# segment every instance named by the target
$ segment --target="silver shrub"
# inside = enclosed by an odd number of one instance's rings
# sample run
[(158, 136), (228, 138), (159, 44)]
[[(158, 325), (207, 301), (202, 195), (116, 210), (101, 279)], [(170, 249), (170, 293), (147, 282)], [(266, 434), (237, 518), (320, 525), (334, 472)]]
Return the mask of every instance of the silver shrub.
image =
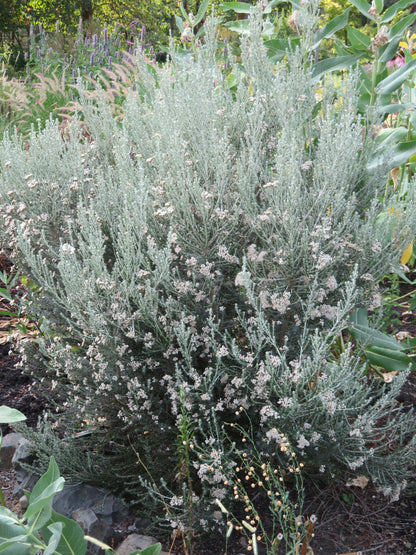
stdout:
[[(282, 434), (287, 437), (310, 472), (342, 478), (364, 475), (393, 496), (401, 491), (415, 447), (413, 414), (403, 412), (395, 401), (407, 374), (398, 375), (389, 386), (364, 375), (361, 361), (348, 350), (338, 358), (333, 355), (333, 341), (346, 326), (349, 314), (359, 306), (375, 307), (381, 298), (376, 282), (390, 269), (414, 231), (414, 204), (396, 207), (393, 198), (380, 199), (387, 173), (371, 174), (365, 169), (372, 152), (372, 128), (363, 124), (357, 113), (357, 82), (353, 74), (338, 90), (328, 78), (320, 89), (311, 77), (304, 46), (275, 67), (268, 61), (259, 31), (259, 19), (253, 16), (251, 37), (242, 39), (242, 72), (235, 91), (230, 91), (215, 60), (215, 25), (208, 25), (206, 45), (199, 49), (197, 59), (185, 60), (172, 51), (172, 62), (157, 72), (157, 83), (146, 70), (145, 60), (138, 60), (144, 78), (139, 93), (132, 93), (125, 103), (122, 126), (113, 117), (103, 95), (83, 101), (81, 117), (64, 130), (54, 120), (31, 135), (27, 151), (18, 136), (5, 137), (0, 146), (1, 175), (2, 244), (10, 247), (17, 265), (36, 285), (27, 291), (26, 310), (41, 321), (43, 334), (36, 345), (23, 343), (23, 365), (49, 384), (61, 405), (60, 426), (69, 444), (75, 441), (87, 451), (106, 479), (116, 472), (126, 477), (127, 489), (138, 487), (136, 450), (154, 477), (174, 478), (174, 442), (183, 407), (195, 428), (194, 442), (203, 453), (193, 461), (197, 491), (211, 500), (226, 496), (225, 480), (232, 461), (224, 461), (222, 426), (224, 422), (252, 423), (256, 442), (266, 458), (279, 459)], [(72, 433), (81, 427), (92, 433), (73, 440)], [(382, 229), (374, 224), (377, 214), (387, 213)], [(200, 502), (200, 511), (212, 512), (210, 504)]]

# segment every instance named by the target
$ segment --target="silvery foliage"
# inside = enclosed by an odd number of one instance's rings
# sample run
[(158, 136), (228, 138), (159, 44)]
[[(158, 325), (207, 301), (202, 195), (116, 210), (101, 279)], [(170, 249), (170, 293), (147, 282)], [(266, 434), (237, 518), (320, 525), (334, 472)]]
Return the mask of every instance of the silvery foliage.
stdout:
[[(387, 175), (367, 173), (366, 164), (372, 153), (372, 127), (363, 125), (357, 113), (357, 83), (354, 76), (344, 81), (340, 92), (328, 78), (322, 87), (311, 78), (305, 44), (276, 66), (269, 61), (260, 34), (261, 18), (251, 17), (251, 32), (241, 43), (242, 72), (236, 63), (237, 89), (230, 91), (215, 57), (215, 24), (207, 25), (207, 43), (199, 49), (197, 59), (184, 59), (172, 51), (172, 61), (157, 72), (157, 84), (141, 59), (142, 87), (125, 101), (122, 126), (113, 117), (103, 96), (82, 101), (82, 118), (66, 128), (51, 120), (43, 130), (33, 130), (27, 151), (18, 136), (6, 137), (0, 147), (1, 175), (2, 244), (9, 246), (19, 268), (37, 285), (27, 292), (27, 310), (42, 322), (37, 345), (25, 343), (23, 365), (48, 382), (62, 404), (66, 442), (98, 447), (89, 457), (105, 452), (110, 465), (121, 454), (125, 475), (136, 475), (141, 468), (131, 447), (138, 451), (155, 479), (162, 474), (169, 481), (175, 473), (175, 433), (181, 418), (181, 391), (187, 413), (195, 428), (194, 443), (200, 454), (192, 462), (199, 495), (222, 499), (227, 495), (227, 468), (233, 465), (232, 456), (225, 460), (222, 423), (251, 421), (256, 441), (265, 457), (280, 459), (282, 435), (286, 436), (309, 471), (342, 477), (364, 475), (393, 496), (399, 492), (415, 447), (413, 415), (402, 412), (395, 400), (407, 376), (404, 372), (387, 385), (363, 375), (363, 364), (349, 349), (335, 357), (332, 346), (356, 306), (375, 307), (381, 298), (376, 284), (409, 241), (414, 205), (394, 210), (393, 199), (378, 199)], [(388, 213), (382, 229), (373, 223), (380, 212)], [(83, 425), (92, 435), (70, 438)], [(201, 511), (213, 512), (208, 502), (200, 503)]]

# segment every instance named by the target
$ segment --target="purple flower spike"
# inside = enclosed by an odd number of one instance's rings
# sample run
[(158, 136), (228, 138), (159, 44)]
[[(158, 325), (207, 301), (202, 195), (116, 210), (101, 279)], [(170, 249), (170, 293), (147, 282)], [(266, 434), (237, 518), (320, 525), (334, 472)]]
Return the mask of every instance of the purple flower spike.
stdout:
[(31, 24), (30, 27), (29, 31), (29, 35), (32, 37), (34, 35), (34, 31), (33, 24)]
[(56, 24), (56, 33), (59, 33), (59, 21), (57, 21)]
[(108, 58), (108, 69), (111, 70), (112, 58), (110, 55)]
[(145, 40), (145, 26), (143, 25), (141, 30), (141, 34), (140, 39), (143, 44)]
[(94, 61), (95, 57), (94, 53), (91, 53), (90, 60), (90, 65), (92, 66), (94, 65)]
[(95, 49), (96, 48), (98, 43), (98, 39), (97, 34), (94, 34), (93, 36), (92, 43), (92, 47)]
[(108, 32), (107, 23), (105, 23), (103, 31), (103, 38), (106, 43), (108, 40)]

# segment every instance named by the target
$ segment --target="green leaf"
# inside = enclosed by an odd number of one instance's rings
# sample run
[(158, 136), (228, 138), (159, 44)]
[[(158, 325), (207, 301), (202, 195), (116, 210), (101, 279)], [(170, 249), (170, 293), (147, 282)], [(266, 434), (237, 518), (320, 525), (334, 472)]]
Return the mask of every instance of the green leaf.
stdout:
[(388, 371), (406, 371), (411, 366), (413, 366), (413, 360), (404, 353), (400, 351), (380, 347), (372, 346), (365, 350), (365, 352), (368, 359), (371, 364), (382, 368)]
[(45, 541), (49, 541), (52, 535), (51, 525), (61, 523), (62, 527), (62, 533), (59, 542), (55, 551), (56, 555), (85, 555), (87, 548), (87, 542), (84, 537), (84, 533), (79, 524), (72, 520), (59, 514), (52, 510), (52, 512), (49, 525), (42, 528), (41, 533)]
[(190, 19), (183, 6), (182, 1), (179, 6), (181, 13), (184, 18), (189, 24), (192, 28), (192, 23)]
[(48, 528), (51, 533), (47, 547), (45, 550), (43, 555), (54, 555), (58, 546), (59, 542), (61, 538), (63, 526), (62, 522), (57, 522), (48, 526)]
[(383, 94), (389, 94), (393, 92), (400, 87), (407, 78), (416, 68), (416, 58), (410, 62), (406, 63), (406, 64), (384, 79), (377, 85), (376, 91)]
[(413, 24), (416, 18), (416, 14), (415, 13), (411, 14), (410, 14), (405, 17), (401, 19), (390, 28), (389, 33), (389, 38), (397, 37), (398, 36), (402, 37), (407, 27), (408, 27)]
[(265, 40), (264, 43), (268, 51), (268, 55), (272, 61), (279, 61), (286, 55), (288, 51), (297, 47), (300, 43), (300, 39), (293, 38), (295, 39), (277, 39)]
[(378, 107), (378, 112), (383, 114), (393, 114), (401, 112), (414, 107), (414, 105), (410, 103), (405, 103), (407, 104), (389, 104), (382, 106)]
[(220, 5), (220, 9), (221, 8), (225, 11), (233, 10), (236, 13), (250, 14), (253, 6), (249, 4), (242, 2), (225, 2)]
[(160, 555), (162, 548), (161, 544), (157, 543), (144, 549), (145, 550), (139, 550), (135, 551), (129, 555)]
[(374, 156), (367, 166), (367, 170), (371, 172), (383, 168), (386, 170), (390, 170), (396, 167), (398, 167), (407, 162), (412, 155), (416, 153), (416, 139), (411, 141), (405, 142), (394, 145), (391, 149), (386, 152), (384, 150)]
[(179, 31), (181, 34), (184, 30), (184, 23), (181, 17), (175, 14), (175, 21)]
[(397, 351), (405, 351), (405, 346), (397, 341), (394, 337), (389, 336), (378, 330), (370, 328), (366, 325), (354, 324), (349, 330), (356, 341), (365, 346), (369, 345)]
[(379, 52), (380, 56), (380, 58), (379, 58), (381, 62), (387, 62), (393, 59), (395, 56), (397, 52), (401, 38), (400, 35), (399, 37), (391, 39), (388, 44), (381, 48)]
[(414, 2), (414, 0), (398, 0), (400, 1), (396, 2), (385, 11), (381, 18), (381, 22), (384, 24), (390, 22), (394, 17), (398, 11), (403, 10), (415, 3)]
[(335, 32), (343, 28), (347, 25), (348, 21), (349, 14), (351, 7), (349, 7), (340, 15), (336, 17), (327, 23), (323, 28), (318, 30), (312, 38), (312, 44), (311, 49), (315, 49), (318, 47), (322, 40), (327, 39), (333, 36)]
[(318, 63), (314, 65), (312, 74), (313, 78), (317, 80), (327, 73), (334, 71), (342, 70), (348, 68), (352, 66), (360, 60), (362, 54), (356, 54), (354, 55), (341, 56), (334, 58), (330, 58), (319, 61)]
[(55, 494), (63, 489), (64, 485), (64, 479), (60, 477), (59, 470), (53, 455), (50, 459), (49, 467), (45, 474), (41, 477), (35, 485), (31, 494), (28, 507), (23, 518), (28, 520), (28, 524), (33, 528), (39, 528), (45, 525), (50, 518), (52, 510), (52, 501)]
[(347, 28), (347, 35), (348, 39), (353, 47), (363, 51), (367, 51), (371, 43), (371, 38), (366, 35), (357, 29), (349, 26)]
[(375, 5), (379, 15), (380, 14), (383, 12), (384, 4), (384, 0), (375, 0)]
[(210, 0), (203, 0), (198, 10), (194, 24), (194, 26), (198, 25), (202, 20), (206, 13), (208, 6)]
[(4, 406), (0, 406), (0, 424), (8, 424), (22, 421), (26, 420), (26, 416), (16, 409), (8, 407), (3, 405)]
[(360, 326), (368, 327), (368, 313), (367, 309), (363, 308), (359, 308), (352, 313), (349, 319), (349, 320), (353, 326), (359, 325)]
[(224, 23), (223, 26), (234, 32), (239, 33), (237, 34), (248, 33), (249, 31), (249, 25), (250, 23), (248, 19), (243, 19), (245, 20), (241, 20), (230, 22)]
[(22, 533), (23, 529), (19, 524), (19, 519), (14, 513), (5, 507), (0, 506), (0, 552), (6, 555), (25, 555), (31, 553), (31, 547), (27, 540), (27, 535)]
[(13, 300), (12, 297), (7, 289), (1, 288), (0, 289), (0, 297), (1, 297), (9, 301), (9, 302)]
[(369, 19), (373, 21), (376, 21), (376, 19), (368, 13), (370, 8), (370, 4), (369, 4), (364, 0), (350, 0), (353, 5), (364, 15)]

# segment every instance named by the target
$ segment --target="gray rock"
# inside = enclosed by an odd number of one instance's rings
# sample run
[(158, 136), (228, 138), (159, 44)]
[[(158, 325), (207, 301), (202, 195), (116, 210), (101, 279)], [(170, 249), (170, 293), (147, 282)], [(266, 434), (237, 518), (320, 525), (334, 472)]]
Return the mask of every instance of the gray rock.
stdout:
[(21, 463), (31, 464), (33, 461), (35, 456), (30, 442), (26, 439), (22, 437), (22, 438), (17, 447), (13, 455), (12, 460), (12, 464), (16, 470), (20, 470), (22, 468)]
[(23, 495), (23, 496), (19, 498), (19, 503), (21, 507), (23, 510), (27, 509), (28, 505), (28, 500), (26, 496), (27, 495)]
[[(86, 535), (96, 538), (103, 542), (111, 545), (113, 538), (113, 533), (111, 527), (106, 523), (97, 517), (97, 516), (92, 509), (80, 509), (73, 512), (72, 517), (81, 527)], [(98, 546), (92, 543), (88, 542), (87, 555), (97, 555), (102, 554), (102, 549)]]
[(9, 470), (12, 466), (12, 459), (20, 443), (23, 439), (23, 436), (18, 433), (14, 432), (4, 436), (1, 446), (0, 457), (1, 457), (0, 468), (3, 470)]
[(73, 512), (80, 509), (91, 509), (99, 519), (111, 526), (128, 517), (128, 510), (125, 504), (101, 488), (80, 484), (65, 485), (64, 489), (55, 496), (53, 506), (55, 511), (72, 519)]
[(32, 491), (34, 486), (39, 479), (39, 475), (29, 472), (25, 470), (21, 469), (21, 470), (16, 471), (16, 485), (13, 491), (13, 496), (19, 498), (24, 495), (24, 490)]
[[(142, 550), (159, 542), (156, 539), (150, 536), (147, 536), (135, 534), (132, 534), (128, 536), (116, 550), (117, 555), (130, 555), (133, 551), (138, 550)], [(161, 555), (168, 555), (166, 552), (162, 551)]]

